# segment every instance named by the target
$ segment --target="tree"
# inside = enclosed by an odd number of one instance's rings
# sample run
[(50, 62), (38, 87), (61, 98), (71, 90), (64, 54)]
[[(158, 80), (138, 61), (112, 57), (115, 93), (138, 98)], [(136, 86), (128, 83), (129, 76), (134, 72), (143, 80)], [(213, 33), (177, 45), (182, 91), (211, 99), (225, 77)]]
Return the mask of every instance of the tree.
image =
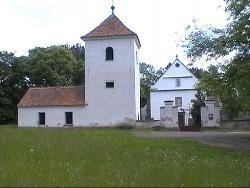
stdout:
[(149, 102), (150, 94), (150, 90), (151, 86), (155, 83), (160, 76), (164, 73), (166, 68), (161, 68), (157, 70), (155, 69), (153, 65), (148, 64), (144, 63), (140, 63), (139, 67), (140, 71), (140, 75), (141, 75), (140, 79), (141, 97), (146, 98)]
[(189, 70), (199, 79), (201, 79), (202, 74), (204, 73), (204, 69), (200, 69), (196, 67), (189, 68)]
[(76, 44), (71, 46), (69, 45), (63, 45), (63, 47), (64, 47), (71, 51), (76, 57), (78, 59), (85, 61), (85, 50), (84, 46), (80, 46), (82, 45), (78, 43)]
[(208, 67), (208, 71), (204, 72), (202, 76), (198, 85), (198, 90), (202, 91), (200, 92), (205, 92), (207, 96), (212, 96), (219, 100), (219, 101), (223, 106), (226, 112), (227, 111), (230, 118), (232, 119), (237, 116), (237, 115), (241, 108), (240, 107), (240, 103), (238, 94), (236, 89), (229, 84), (233, 84), (229, 82), (228, 82), (224, 72), (220, 72), (219, 70), (222, 69), (223, 71), (224, 67), (223, 65), (218, 65), (216, 66), (212, 65)]
[(198, 88), (196, 95), (195, 94), (196, 99), (193, 102), (192, 108), (191, 109), (191, 113), (193, 121), (193, 125), (200, 126), (201, 124), (201, 115), (200, 110), (201, 112), (201, 107), (205, 105), (205, 94), (201, 91)]
[(0, 52), (0, 123), (14, 122), (16, 119), (17, 114), (17, 110), (16, 106), (20, 99), (27, 89), (28, 80), (27, 79), (26, 75), (27, 71), (26, 62), (26, 57), (18, 57), (20, 58), (15, 57), (13, 53), (4, 52)]
[[(207, 60), (216, 59), (220, 57), (225, 57), (230, 58), (229, 63), (225, 62), (220, 72), (215, 73), (214, 67), (210, 69), (210, 73), (206, 75), (202, 82), (197, 86), (202, 89), (206, 90), (208, 94), (216, 96), (223, 105), (223, 108), (227, 109), (231, 114), (232, 116), (236, 116), (238, 111), (243, 110), (250, 110), (250, 86), (248, 82), (250, 78), (250, 11), (249, 0), (225, 0), (226, 4), (225, 12), (229, 13), (229, 24), (223, 29), (215, 28), (211, 26), (204, 29), (196, 25), (188, 27), (186, 40), (183, 46), (186, 50), (187, 56), (191, 58), (194, 61), (205, 56)], [(233, 109), (237, 110), (237, 112), (233, 111), (229, 111)], [(204, 82), (208, 80), (208, 83)]]
[(28, 75), (30, 82), (32, 86), (44, 87), (49, 86), (63, 86), (78, 85), (82, 84), (83, 78), (83, 69), (84, 63), (82, 59), (78, 58), (74, 55), (73, 55), (71, 51), (64, 47), (60, 46), (53, 46), (45, 48), (35, 48), (29, 51), (28, 60), (29, 58), (28, 64), (30, 71), (29, 75)]

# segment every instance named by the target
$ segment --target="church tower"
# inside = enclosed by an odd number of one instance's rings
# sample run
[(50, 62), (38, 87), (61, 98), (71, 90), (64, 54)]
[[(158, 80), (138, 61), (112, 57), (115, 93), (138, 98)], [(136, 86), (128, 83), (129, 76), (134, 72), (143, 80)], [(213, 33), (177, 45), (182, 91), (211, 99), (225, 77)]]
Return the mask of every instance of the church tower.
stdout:
[(139, 39), (136, 33), (127, 28), (114, 13), (114, 6), (111, 6), (112, 14), (93, 30), (81, 38), (85, 43), (85, 96), (86, 110), (90, 112), (94, 124), (107, 125), (113, 125), (134, 120), (138, 120), (140, 117), (140, 85), (139, 64), (138, 59), (140, 46), (141, 47)]

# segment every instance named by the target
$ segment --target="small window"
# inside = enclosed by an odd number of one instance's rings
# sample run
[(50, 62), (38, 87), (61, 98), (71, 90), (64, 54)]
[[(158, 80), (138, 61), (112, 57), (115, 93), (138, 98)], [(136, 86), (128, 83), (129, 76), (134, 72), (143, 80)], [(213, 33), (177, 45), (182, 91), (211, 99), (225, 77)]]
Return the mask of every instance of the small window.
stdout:
[(106, 82), (106, 88), (114, 88), (114, 82)]
[(175, 65), (177, 68), (181, 66), (179, 65), (181, 64), (177, 63)]
[(176, 79), (176, 87), (181, 87), (181, 81), (178, 77), (178, 79)]
[(113, 48), (111, 47), (107, 47), (106, 50), (106, 60), (108, 61), (112, 61), (114, 59), (113, 54)]
[(213, 114), (208, 114), (208, 118), (209, 120), (213, 120)]
[(72, 125), (73, 123), (73, 112), (65, 112), (65, 124), (68, 125)]
[(44, 112), (40, 112), (39, 114), (38, 112), (39, 117), (38, 121), (39, 125), (45, 125), (45, 113)]
[(175, 106), (180, 107), (182, 107), (182, 97), (175, 97)]

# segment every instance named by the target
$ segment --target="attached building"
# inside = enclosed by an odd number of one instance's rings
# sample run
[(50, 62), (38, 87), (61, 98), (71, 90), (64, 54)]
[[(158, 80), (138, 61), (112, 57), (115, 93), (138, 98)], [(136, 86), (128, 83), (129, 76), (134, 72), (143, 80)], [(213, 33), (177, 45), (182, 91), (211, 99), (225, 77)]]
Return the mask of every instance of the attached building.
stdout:
[(164, 101), (174, 101), (174, 105), (178, 107), (180, 110), (184, 110), (187, 116), (192, 105), (191, 102), (195, 97), (196, 92), (195, 85), (198, 81), (198, 80), (182, 62), (177, 58), (176, 59), (160, 78), (156, 82), (155, 84), (151, 86), (150, 96), (151, 106), (151, 117), (155, 120), (160, 120), (160, 108), (164, 106)]

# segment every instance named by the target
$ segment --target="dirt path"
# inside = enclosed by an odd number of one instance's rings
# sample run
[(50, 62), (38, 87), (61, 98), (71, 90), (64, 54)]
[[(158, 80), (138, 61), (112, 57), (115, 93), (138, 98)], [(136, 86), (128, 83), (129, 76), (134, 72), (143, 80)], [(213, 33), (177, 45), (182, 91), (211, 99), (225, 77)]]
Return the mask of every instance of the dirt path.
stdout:
[(175, 131), (177, 132), (171, 131), (152, 131), (148, 132), (144, 131), (137, 131), (133, 134), (138, 137), (157, 138), (179, 139), (188, 139), (195, 140), (199, 142), (213, 146), (233, 149), (246, 150), (250, 150), (250, 132), (211, 132), (207, 131), (199, 132), (181, 132)]

